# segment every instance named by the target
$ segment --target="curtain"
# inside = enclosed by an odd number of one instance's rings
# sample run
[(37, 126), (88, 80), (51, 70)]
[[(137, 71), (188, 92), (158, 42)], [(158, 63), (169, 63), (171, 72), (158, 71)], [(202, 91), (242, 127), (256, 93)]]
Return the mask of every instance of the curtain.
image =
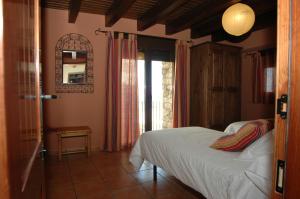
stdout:
[(265, 103), (263, 104), (270, 103), (274, 103), (274, 98), (275, 98), (274, 94), (275, 82), (275, 49), (267, 49), (265, 50), (257, 51), (250, 54), (254, 71), (253, 75), (253, 103)]
[(253, 75), (254, 75), (253, 80), (254, 78), (253, 85), (253, 103), (263, 103), (264, 89), (263, 78), (264, 80), (263, 73), (264, 69), (261, 62), (261, 56), (259, 52), (254, 52), (256, 53), (251, 54), (252, 63), (254, 72)]
[(187, 52), (188, 46), (186, 42), (182, 41), (176, 41), (176, 47), (175, 68), (174, 88), (173, 105), (173, 126), (174, 128), (179, 127), (183, 127), (188, 125), (187, 110), (188, 109), (187, 104)]
[(119, 34), (117, 38), (115, 38), (113, 33), (109, 32), (107, 35), (108, 46), (107, 51), (106, 80), (106, 101), (105, 124), (105, 138), (104, 149), (108, 151), (118, 151), (132, 146), (139, 135), (138, 114), (138, 102), (137, 67), (137, 51), (136, 38), (134, 35), (130, 35), (125, 39), (123, 38), (123, 34)]
[(138, 98), (138, 84), (137, 53), (137, 42), (136, 35), (129, 34), (128, 39), (122, 39), (122, 80), (121, 101), (122, 101), (121, 105), (122, 109), (121, 116), (121, 131), (122, 135), (121, 140), (121, 145), (122, 149), (132, 147), (136, 140), (139, 135), (139, 121)]

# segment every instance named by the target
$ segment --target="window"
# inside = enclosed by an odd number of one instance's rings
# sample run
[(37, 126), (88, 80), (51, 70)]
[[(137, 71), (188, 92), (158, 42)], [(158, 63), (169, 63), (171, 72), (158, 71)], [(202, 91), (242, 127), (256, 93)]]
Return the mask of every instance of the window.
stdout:
[(266, 67), (264, 70), (264, 80), (265, 78), (264, 87), (264, 91), (267, 93), (274, 93), (275, 91), (275, 68), (273, 67)]

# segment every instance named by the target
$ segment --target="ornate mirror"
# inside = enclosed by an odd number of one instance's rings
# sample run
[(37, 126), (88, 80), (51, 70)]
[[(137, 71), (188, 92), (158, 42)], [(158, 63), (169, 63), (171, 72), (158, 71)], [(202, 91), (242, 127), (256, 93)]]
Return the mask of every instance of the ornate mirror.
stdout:
[(63, 36), (59, 40), (56, 45), (56, 92), (61, 93), (93, 93), (93, 51), (92, 46), (88, 39), (83, 36), (83, 35), (72, 33)]

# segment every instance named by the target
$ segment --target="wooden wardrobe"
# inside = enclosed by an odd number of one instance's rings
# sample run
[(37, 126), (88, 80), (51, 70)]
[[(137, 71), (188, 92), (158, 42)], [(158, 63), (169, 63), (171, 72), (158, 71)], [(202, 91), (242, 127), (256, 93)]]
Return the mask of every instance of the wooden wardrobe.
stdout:
[(240, 106), (241, 64), (241, 48), (232, 46), (218, 44), (210, 42), (191, 47), (190, 89), (190, 126), (199, 126), (219, 130), (224, 130), (228, 124), (240, 120)]

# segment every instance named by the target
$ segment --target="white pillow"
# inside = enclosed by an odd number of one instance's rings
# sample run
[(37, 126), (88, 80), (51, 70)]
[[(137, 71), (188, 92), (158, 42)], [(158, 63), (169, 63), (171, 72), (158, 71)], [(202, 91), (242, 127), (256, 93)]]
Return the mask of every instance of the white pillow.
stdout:
[(228, 135), (236, 133), (240, 128), (246, 124), (247, 123), (252, 121), (238, 121), (240, 122), (236, 122), (229, 124), (231, 125), (228, 125), (224, 132), (224, 133)]
[(243, 160), (251, 160), (255, 159), (260, 156), (270, 154), (274, 153), (273, 152), (274, 140), (274, 136), (272, 131), (275, 131), (273, 130), (272, 130), (268, 132), (263, 136), (254, 142), (242, 151), (238, 158), (238, 159)]
[(257, 188), (261, 190), (265, 195), (270, 196), (272, 185), (272, 166), (273, 158), (272, 154), (267, 154), (269, 155), (264, 155), (257, 158), (245, 171), (245, 173), (249, 180), (253, 182)]

